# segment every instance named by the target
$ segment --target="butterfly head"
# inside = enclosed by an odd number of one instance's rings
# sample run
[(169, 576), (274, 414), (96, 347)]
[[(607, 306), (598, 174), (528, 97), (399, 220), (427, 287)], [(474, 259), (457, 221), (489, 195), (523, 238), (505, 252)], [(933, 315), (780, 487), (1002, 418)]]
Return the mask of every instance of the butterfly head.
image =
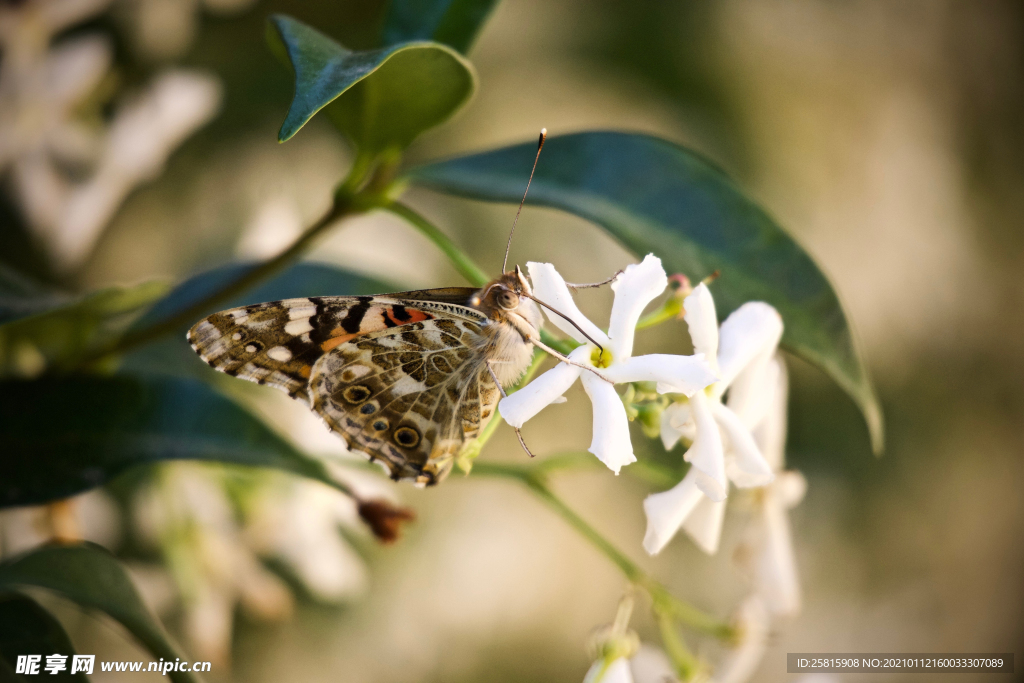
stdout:
[(493, 321), (510, 323), (527, 336), (534, 336), (541, 323), (540, 311), (530, 298), (532, 290), (528, 281), (517, 265), (514, 270), (507, 272), (476, 292), (470, 300), (470, 305), (485, 314)]

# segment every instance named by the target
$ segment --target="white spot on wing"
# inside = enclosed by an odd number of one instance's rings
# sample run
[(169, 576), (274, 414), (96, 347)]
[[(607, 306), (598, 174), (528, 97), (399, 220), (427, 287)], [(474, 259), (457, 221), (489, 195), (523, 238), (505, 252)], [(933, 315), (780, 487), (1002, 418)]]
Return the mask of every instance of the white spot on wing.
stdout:
[(267, 356), (275, 361), (284, 362), (291, 360), (293, 354), (286, 347), (280, 346), (275, 346), (267, 351)]
[(366, 374), (370, 371), (369, 367), (362, 365), (353, 365), (347, 368), (346, 367), (346, 372), (350, 372), (353, 379), (356, 379)]
[(288, 309), (289, 318), (292, 320), (307, 319), (316, 314), (316, 306), (309, 302), (309, 305), (295, 306)]
[(424, 383), (413, 378), (407, 375), (404, 375), (392, 385), (391, 390), (395, 395), (404, 395), (410, 393), (416, 393), (425, 391), (427, 387)]
[(298, 320), (293, 320), (286, 324), (284, 328), (286, 333), (293, 336), (298, 336), (309, 332), (313, 329), (309, 321), (308, 317)]

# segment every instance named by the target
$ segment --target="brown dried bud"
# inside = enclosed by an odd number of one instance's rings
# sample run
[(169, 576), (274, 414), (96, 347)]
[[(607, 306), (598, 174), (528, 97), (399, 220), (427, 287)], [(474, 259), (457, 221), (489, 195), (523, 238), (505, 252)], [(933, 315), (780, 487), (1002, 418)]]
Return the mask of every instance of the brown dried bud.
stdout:
[(376, 499), (360, 502), (358, 508), (359, 514), (379, 540), (384, 543), (390, 543), (396, 541), (400, 535), (401, 525), (406, 522), (411, 522), (416, 518), (413, 509), (397, 506), (384, 499)]

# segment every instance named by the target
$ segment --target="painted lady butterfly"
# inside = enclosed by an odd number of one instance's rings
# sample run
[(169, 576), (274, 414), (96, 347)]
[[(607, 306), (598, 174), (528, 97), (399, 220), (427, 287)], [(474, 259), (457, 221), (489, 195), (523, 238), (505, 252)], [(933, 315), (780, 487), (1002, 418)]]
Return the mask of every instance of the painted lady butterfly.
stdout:
[(475, 439), (494, 413), (501, 392), (495, 380), (505, 387), (515, 382), (529, 366), (541, 321), (539, 309), (530, 298), (530, 286), (518, 267), (480, 289), (448, 288), (355, 297), (313, 297), (258, 304), (219, 312), (197, 323), (187, 334), (192, 347), (214, 369), (247, 380), (279, 388), (304, 401), (351, 447), (386, 465), (394, 479), (412, 479), (421, 484), (436, 484), (448, 474), (464, 442)]

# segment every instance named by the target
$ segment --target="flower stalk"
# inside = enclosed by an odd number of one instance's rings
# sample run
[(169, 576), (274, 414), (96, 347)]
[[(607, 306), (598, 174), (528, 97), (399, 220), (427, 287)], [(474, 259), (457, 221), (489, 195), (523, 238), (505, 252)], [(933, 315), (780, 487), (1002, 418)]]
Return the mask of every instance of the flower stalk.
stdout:
[[(479, 462), (474, 469), (479, 474), (515, 479), (527, 487), (620, 569), (630, 582), (646, 591), (651, 597), (657, 612), (669, 615), (674, 620), (694, 630), (724, 640), (734, 639), (734, 629), (729, 624), (725, 623), (672, 595), (666, 587), (645, 572), (611, 542), (579, 515), (551, 490), (547, 483), (547, 473), (542, 466), (523, 466), (497, 463)], [(565, 465), (572, 461), (563, 461), (558, 465)], [(573, 457), (576, 462), (586, 461)]]

